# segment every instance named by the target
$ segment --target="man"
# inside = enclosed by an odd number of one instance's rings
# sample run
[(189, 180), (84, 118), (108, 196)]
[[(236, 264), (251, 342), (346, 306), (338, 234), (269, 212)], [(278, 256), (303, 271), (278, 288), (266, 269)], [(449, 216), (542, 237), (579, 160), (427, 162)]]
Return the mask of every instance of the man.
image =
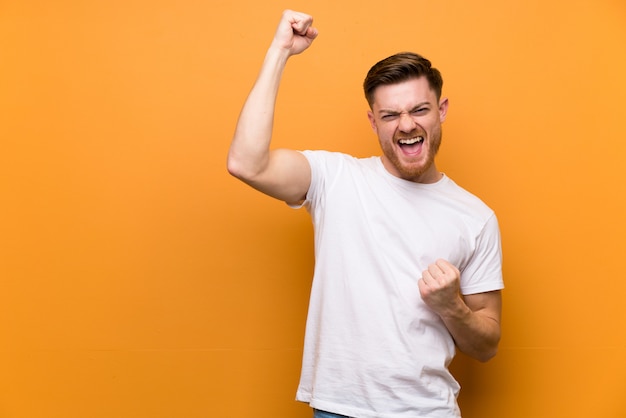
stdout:
[(363, 85), (370, 108), (368, 119), (379, 140), (383, 156), (361, 159), (327, 151), (270, 150), (274, 109), (280, 80), (289, 57), (307, 50), (318, 34), (309, 15), (285, 10), (256, 81), (242, 110), (227, 159), (230, 173), (264, 193), (296, 207), (306, 206), (314, 222), (316, 263), (309, 308), (301, 379), (296, 398), (311, 405), (317, 417), (399, 418), (404, 417), (460, 417), (456, 399), (460, 387), (447, 370), (456, 348), (483, 362), (495, 355), (500, 337), (502, 273), (499, 229), (494, 213), (478, 199), (461, 188), (436, 168), (435, 157), (441, 141), (441, 124), (445, 119), (449, 101), (441, 96), (442, 78), (426, 59), (412, 53), (397, 54), (372, 66)]

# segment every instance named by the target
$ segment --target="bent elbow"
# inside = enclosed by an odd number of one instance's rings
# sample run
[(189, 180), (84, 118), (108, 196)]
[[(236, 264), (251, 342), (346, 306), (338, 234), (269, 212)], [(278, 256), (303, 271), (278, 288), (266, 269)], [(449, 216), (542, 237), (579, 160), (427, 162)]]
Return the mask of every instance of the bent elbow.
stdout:
[(234, 177), (239, 179), (245, 182), (253, 178), (254, 175), (251, 169), (246, 165), (244, 160), (238, 157), (231, 152), (228, 156), (227, 161), (227, 169), (228, 173)]
[(496, 356), (498, 349), (497, 347), (492, 348), (494, 349), (484, 351), (477, 356), (475, 358), (482, 363), (486, 363), (487, 362)]
[(474, 357), (480, 362), (484, 363), (490, 360), (495, 357), (498, 352), (500, 337), (499, 332), (498, 334), (491, 343), (483, 347), (483, 349)]
[(241, 179), (242, 177), (241, 165), (237, 163), (237, 161), (229, 155), (227, 159), (227, 162), (226, 167), (229, 174), (234, 177)]

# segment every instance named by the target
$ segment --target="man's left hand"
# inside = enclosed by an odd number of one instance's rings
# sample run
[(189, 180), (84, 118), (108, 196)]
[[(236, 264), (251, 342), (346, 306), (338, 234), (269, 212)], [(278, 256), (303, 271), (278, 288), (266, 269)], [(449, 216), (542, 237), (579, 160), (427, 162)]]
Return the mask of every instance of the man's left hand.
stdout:
[(460, 272), (456, 267), (446, 260), (440, 259), (428, 267), (422, 274), (422, 278), (418, 279), (418, 285), (421, 296), (424, 301), (430, 308), (441, 316), (454, 309), (461, 300), (460, 293)]

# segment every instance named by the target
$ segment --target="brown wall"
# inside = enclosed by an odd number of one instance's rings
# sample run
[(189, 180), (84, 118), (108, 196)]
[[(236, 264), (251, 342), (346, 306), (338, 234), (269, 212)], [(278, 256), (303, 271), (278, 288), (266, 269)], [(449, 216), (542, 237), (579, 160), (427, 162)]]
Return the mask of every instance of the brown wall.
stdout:
[(257, 193), (227, 175), (225, 157), (238, 112), (252, 84), (283, 7), (313, 13), (321, 35), (310, 50), (290, 62), (278, 100), (275, 145), (299, 148), (323, 148), (366, 156), (379, 151), (370, 129), (360, 85), (367, 69), (376, 60), (403, 49), (429, 56), (445, 75), (444, 92), (451, 100), (438, 167), (491, 205), (500, 216), (505, 260), (504, 335), (498, 357), (484, 365), (459, 356), (453, 367), (463, 386), (460, 402), (467, 418), (625, 417), (626, 337), (623, 295), (626, 222), (626, 114), (626, 5), (622, 0), (572, 1), (329, 1), (119, 1), (1, 1), (0, 7), (0, 418), (165, 417), (310, 417), (309, 407), (294, 402), (313, 259), (310, 221), (305, 211), (296, 211)]

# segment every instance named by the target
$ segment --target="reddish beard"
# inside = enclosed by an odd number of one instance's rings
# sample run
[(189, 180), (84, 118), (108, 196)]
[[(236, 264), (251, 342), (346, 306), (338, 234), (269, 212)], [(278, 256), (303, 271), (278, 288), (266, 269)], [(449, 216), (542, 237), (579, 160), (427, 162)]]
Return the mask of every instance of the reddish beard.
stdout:
[[(388, 142), (379, 141), (384, 155), (394, 168), (398, 174), (400, 178), (410, 181), (419, 181), (421, 176), (425, 174), (433, 165), (441, 144), (442, 136), (441, 129), (434, 130), (431, 136), (424, 139), (422, 152), (427, 154), (417, 162), (408, 163), (403, 161), (399, 156), (394, 145)], [(398, 139), (394, 139), (396, 145)]]

